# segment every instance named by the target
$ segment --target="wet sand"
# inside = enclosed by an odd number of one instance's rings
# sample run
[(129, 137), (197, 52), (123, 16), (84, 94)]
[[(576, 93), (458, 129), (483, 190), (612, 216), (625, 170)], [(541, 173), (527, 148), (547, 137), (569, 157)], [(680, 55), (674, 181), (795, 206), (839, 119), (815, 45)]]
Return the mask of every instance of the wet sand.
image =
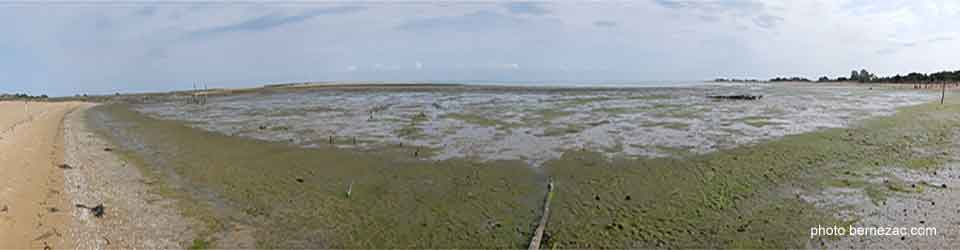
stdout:
[(70, 212), (74, 209), (63, 189), (63, 170), (57, 167), (63, 160), (62, 123), (64, 116), (84, 104), (76, 103), (48, 103), (0, 102), (0, 169), (0, 238), (0, 249), (15, 249), (52, 247), (57, 248), (74, 248), (74, 243), (70, 234)]

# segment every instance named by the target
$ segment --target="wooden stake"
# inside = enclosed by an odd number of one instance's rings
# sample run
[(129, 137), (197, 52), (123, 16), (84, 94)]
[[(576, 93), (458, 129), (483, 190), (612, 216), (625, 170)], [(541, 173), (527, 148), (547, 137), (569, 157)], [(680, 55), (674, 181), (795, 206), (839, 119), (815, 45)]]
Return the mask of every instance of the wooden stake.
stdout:
[(352, 194), (352, 189), (354, 181), (353, 183), (352, 179), (349, 185), (348, 184), (348, 189), (346, 193), (346, 197), (349, 198), (350, 198)]
[(941, 106), (944, 102), (945, 92), (946, 85), (946, 81), (943, 81), (942, 88), (941, 98), (940, 102)]
[(548, 185), (548, 190), (547, 195), (544, 202), (543, 214), (529, 246), (528, 250), (539, 250), (541, 241), (545, 230), (545, 226), (548, 220), (550, 203), (553, 197), (554, 182), (551, 180)]

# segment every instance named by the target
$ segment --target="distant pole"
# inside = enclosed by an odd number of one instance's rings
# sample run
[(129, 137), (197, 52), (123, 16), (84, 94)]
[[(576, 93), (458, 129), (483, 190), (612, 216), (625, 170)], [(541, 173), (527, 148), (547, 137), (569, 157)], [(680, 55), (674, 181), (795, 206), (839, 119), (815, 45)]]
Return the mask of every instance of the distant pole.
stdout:
[(942, 86), (942, 90), (940, 104), (942, 105), (944, 103), (945, 91), (946, 85), (946, 81), (943, 81)]

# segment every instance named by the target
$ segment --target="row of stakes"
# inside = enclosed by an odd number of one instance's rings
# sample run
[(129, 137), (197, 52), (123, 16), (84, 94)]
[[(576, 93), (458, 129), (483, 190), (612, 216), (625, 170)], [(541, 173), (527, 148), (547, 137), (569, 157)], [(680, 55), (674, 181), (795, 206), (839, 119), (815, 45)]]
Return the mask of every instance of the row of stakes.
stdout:
[[(329, 144), (334, 145), (332, 144), (336, 144), (335, 137), (336, 136), (329, 136)], [(419, 157), (419, 154), (421, 147), (417, 147), (413, 154), (414, 157)], [(352, 138), (352, 144), (356, 145), (357, 143), (357, 138), (358, 137), (354, 136)], [(399, 143), (399, 147), (403, 147), (403, 142)]]

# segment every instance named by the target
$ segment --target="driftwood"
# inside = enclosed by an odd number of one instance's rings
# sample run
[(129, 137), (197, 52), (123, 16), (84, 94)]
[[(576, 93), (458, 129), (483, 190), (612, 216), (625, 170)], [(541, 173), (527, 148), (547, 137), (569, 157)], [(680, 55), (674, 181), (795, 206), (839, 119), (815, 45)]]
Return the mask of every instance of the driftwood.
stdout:
[(543, 212), (538, 227), (537, 227), (528, 249), (531, 250), (536, 250), (540, 249), (541, 240), (542, 240), (549, 214), (549, 206), (554, 194), (553, 190), (554, 188), (554, 184), (552, 180), (548, 183), (548, 190), (547, 195), (544, 202)]
[(763, 98), (763, 96), (761, 95), (709, 95), (708, 98), (715, 99), (736, 100), (757, 100)]

